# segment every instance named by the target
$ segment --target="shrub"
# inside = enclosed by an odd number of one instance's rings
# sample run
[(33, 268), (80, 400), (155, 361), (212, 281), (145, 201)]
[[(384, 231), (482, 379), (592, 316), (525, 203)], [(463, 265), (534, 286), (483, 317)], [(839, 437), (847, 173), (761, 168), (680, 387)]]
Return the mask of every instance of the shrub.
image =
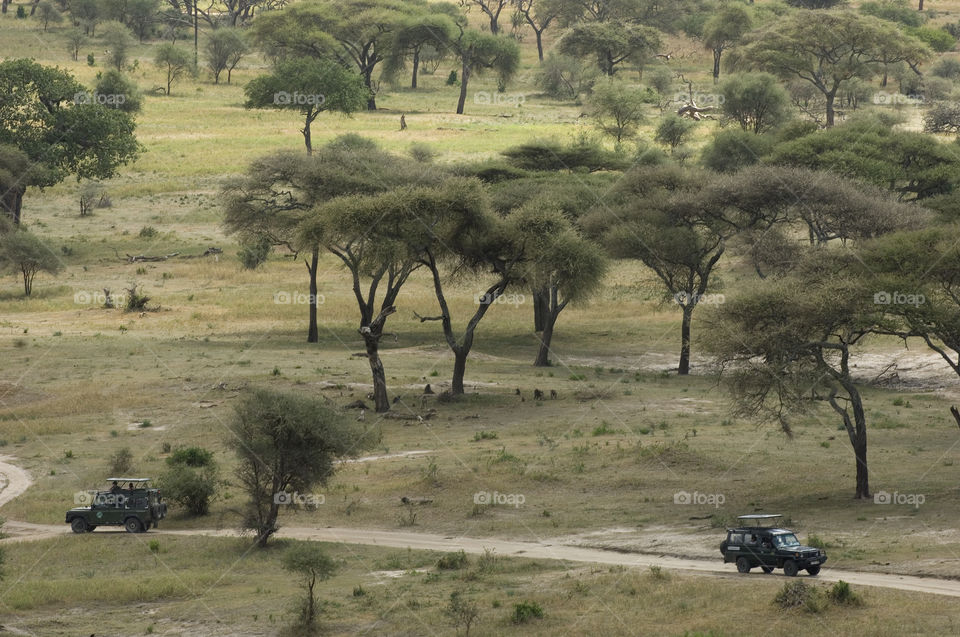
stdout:
[(798, 608), (802, 608), (813, 613), (819, 613), (822, 609), (821, 593), (817, 588), (809, 586), (804, 580), (797, 580), (786, 583), (783, 587), (777, 594), (774, 599), (775, 605), (784, 610)]
[(705, 167), (718, 172), (735, 172), (745, 167), (758, 163), (762, 157), (770, 153), (773, 148), (773, 140), (767, 136), (759, 135), (737, 128), (730, 128), (718, 132), (703, 151), (701, 161)]
[(267, 260), (271, 247), (270, 241), (264, 237), (262, 237), (247, 243), (241, 243), (241, 249), (237, 254), (243, 268), (250, 270), (255, 270)]
[(441, 556), (437, 562), (437, 568), (444, 570), (458, 570), (464, 568), (468, 565), (469, 560), (464, 551), (460, 550), (459, 552), (452, 552)]
[(556, 99), (575, 99), (581, 94), (589, 91), (595, 82), (598, 75), (596, 64), (592, 61), (573, 56), (568, 56), (551, 52), (547, 56), (534, 79), (535, 85), (547, 95)]
[(502, 152), (511, 164), (522, 170), (569, 170), (584, 168), (592, 172), (599, 170), (622, 170), (628, 166), (628, 161), (618, 153), (607, 150), (597, 142), (586, 139), (579, 139), (566, 146), (554, 140), (534, 141), (510, 148)]
[(960, 104), (956, 103), (941, 102), (933, 105), (924, 116), (924, 131), (932, 133), (955, 133), (960, 131)]
[(451, 593), (447, 607), (444, 609), (444, 613), (451, 621), (456, 631), (459, 633), (461, 625), (464, 629), (464, 635), (469, 635), (470, 629), (473, 624), (477, 619), (479, 612), (476, 604), (464, 598), (460, 591), (455, 591)]
[(960, 79), (960, 60), (953, 58), (942, 57), (933, 65), (930, 71), (931, 75), (952, 80)]
[(517, 624), (522, 624), (527, 623), (535, 619), (541, 619), (544, 615), (542, 608), (537, 602), (527, 601), (523, 601), (514, 605), (514, 609), (511, 618), (512, 623)]
[(109, 461), (110, 472), (118, 477), (132, 470), (132, 454), (130, 448), (123, 447), (110, 456)]
[(198, 467), (213, 466), (213, 452), (199, 447), (180, 447), (173, 451), (172, 455), (166, 460), (169, 465), (181, 464), (192, 467)]
[(859, 606), (863, 604), (862, 598), (851, 590), (849, 583), (840, 580), (834, 584), (832, 588), (828, 590), (827, 595), (831, 602), (840, 605)]
[(409, 155), (416, 161), (422, 163), (431, 163), (435, 157), (435, 153), (431, 146), (427, 144), (419, 142), (413, 142), (409, 148)]
[(190, 514), (199, 516), (206, 515), (209, 511), (210, 502), (216, 492), (217, 482), (217, 471), (215, 466), (196, 468), (183, 464), (172, 464), (161, 476), (158, 482), (163, 493), (166, 498), (184, 507)]

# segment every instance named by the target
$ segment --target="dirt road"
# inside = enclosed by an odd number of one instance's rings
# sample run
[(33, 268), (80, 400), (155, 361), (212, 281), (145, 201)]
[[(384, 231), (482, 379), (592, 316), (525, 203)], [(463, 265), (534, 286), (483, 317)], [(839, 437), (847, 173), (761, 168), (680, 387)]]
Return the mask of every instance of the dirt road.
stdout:
[[(494, 538), (468, 538), (413, 532), (334, 527), (326, 528), (284, 527), (277, 533), (278, 537), (329, 542), (439, 551), (463, 551), (479, 555), (489, 548), (501, 556), (559, 560), (645, 568), (652, 566), (697, 573), (708, 576), (738, 576), (733, 565), (721, 564), (718, 553), (716, 560), (679, 558), (639, 552), (631, 553), (540, 542), (523, 542)], [(960, 581), (933, 578), (834, 570), (828, 565), (816, 579), (827, 581), (843, 580), (851, 584), (960, 597)], [(28, 541), (71, 533), (66, 525), (46, 525), (9, 521), (4, 529), (12, 536), (2, 542)], [(0, 481), (4, 488), (0, 493), (0, 506), (25, 491), (32, 482), (26, 472), (0, 458), (0, 473), (6, 478)], [(149, 533), (176, 535), (237, 536), (235, 530), (171, 530), (157, 529)], [(781, 575), (762, 575), (756, 572), (751, 577), (786, 577)], [(96, 533), (124, 532), (120, 530), (99, 529)]]

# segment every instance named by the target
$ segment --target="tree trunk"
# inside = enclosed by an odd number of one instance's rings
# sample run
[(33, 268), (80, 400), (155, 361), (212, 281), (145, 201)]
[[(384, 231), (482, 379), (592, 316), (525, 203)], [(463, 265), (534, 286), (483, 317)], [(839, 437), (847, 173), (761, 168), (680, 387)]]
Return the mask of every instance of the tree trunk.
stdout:
[(20, 223), (22, 208), (22, 201), (25, 190), (24, 186), (10, 188), (0, 196), (0, 210), (6, 213), (15, 225), (19, 225)]
[(310, 261), (307, 265), (309, 276), (309, 290), (310, 294), (309, 303), (309, 314), (308, 343), (318, 343), (318, 323), (317, 319), (318, 307), (318, 293), (317, 278), (319, 259), (319, 245), (313, 248)]
[(469, 348), (460, 347), (455, 353), (455, 362), (452, 380), (452, 386), (451, 393), (455, 396), (463, 395), (465, 393), (463, 380), (464, 381), (466, 361), (469, 353)]
[(411, 89), (417, 89), (418, 72), (420, 59), (419, 53), (420, 53), (419, 49), (414, 51), (412, 63), (412, 70)]
[(30, 270), (27, 266), (21, 266), (23, 277), (25, 297), (31, 296), (33, 279), (35, 273)]
[(10, 0), (4, 0), (0, 1), (0, 13), (5, 14), (7, 13), (7, 10), (8, 4)]
[[(279, 504), (275, 502), (271, 501), (268, 511), (266, 519), (261, 523), (256, 541), (256, 545), (260, 548), (265, 548), (270, 537), (276, 530), (276, 522), (279, 511)], [(273, 494), (270, 494), (271, 500), (274, 498)], [(275, 489), (274, 492), (275, 494), (280, 489)]]
[(713, 57), (714, 61), (713, 66), (713, 80), (715, 84), (718, 83), (720, 74), (720, 63), (721, 59), (722, 51), (718, 49), (713, 49)]
[(825, 94), (826, 100), (826, 127), (833, 127), (835, 122), (834, 99), (835, 101), (836, 89), (830, 92)]
[(534, 29), (535, 34), (539, 61), (541, 64), (544, 60), (543, 46), (542, 39), (542, 30), (538, 30)]
[(461, 87), (457, 109), (456, 114), (463, 114), (466, 100), (468, 84), (470, 76), (470, 66), (465, 60), (462, 65), (461, 80)]
[(305, 119), (305, 126), (302, 132), (304, 139), (307, 154), (312, 156), (312, 149), (311, 126), (311, 120), (309, 116)]
[(549, 304), (549, 289), (533, 290), (532, 296), (534, 311), (534, 332), (542, 332), (545, 328), (545, 319), (550, 307)]
[(364, 81), (366, 86), (370, 91), (370, 97), (368, 98), (367, 109), (369, 111), (377, 111), (375, 91), (374, 91), (372, 78), (373, 68), (371, 67), (364, 70)]
[(498, 19), (496, 15), (490, 14), (490, 31), (492, 35), (497, 35), (500, 31), (498, 23)]
[(692, 314), (695, 306), (691, 304), (682, 306), (681, 341), (681, 345), (680, 358), (678, 368), (678, 375), (689, 375), (691, 343), (691, 326)]
[(546, 318), (545, 325), (540, 338), (540, 344), (537, 356), (533, 366), (540, 367), (550, 366), (550, 358), (549, 360), (550, 348), (555, 325), (560, 310), (556, 309), (549, 312)]
[(918, 0), (918, 11), (921, 11), (921, 13), (924, 9), (924, 0)]
[(390, 407), (387, 391), (384, 368), (379, 355), (379, 344), (380, 336), (371, 334), (364, 334), (367, 355), (372, 374), (373, 384), (373, 397), (375, 405), (375, 412), (382, 413), (389, 411)]
[(872, 497), (869, 488), (867, 454), (867, 436), (865, 415), (860, 394), (849, 380), (846, 386), (854, 416), (854, 430), (851, 434), (851, 440), (854, 450), (856, 462), (856, 499), (864, 499)]

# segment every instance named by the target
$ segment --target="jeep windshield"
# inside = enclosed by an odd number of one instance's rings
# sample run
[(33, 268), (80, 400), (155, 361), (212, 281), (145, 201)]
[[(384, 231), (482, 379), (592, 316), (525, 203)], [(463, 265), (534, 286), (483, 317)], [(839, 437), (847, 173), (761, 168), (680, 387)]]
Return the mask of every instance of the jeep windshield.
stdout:
[(794, 533), (788, 533), (786, 534), (780, 534), (774, 536), (774, 541), (777, 546), (781, 546), (785, 547), (790, 546), (799, 546), (800, 544)]

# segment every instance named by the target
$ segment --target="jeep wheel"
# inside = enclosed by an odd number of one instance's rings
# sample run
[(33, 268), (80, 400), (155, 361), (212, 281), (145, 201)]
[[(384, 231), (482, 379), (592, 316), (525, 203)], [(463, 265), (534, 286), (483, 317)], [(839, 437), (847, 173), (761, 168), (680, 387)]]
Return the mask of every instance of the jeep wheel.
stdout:
[(816, 576), (820, 572), (821, 568), (818, 564), (817, 566), (812, 566), (806, 569), (810, 576)]
[(89, 530), (85, 520), (81, 517), (75, 517), (71, 522), (71, 528), (74, 533), (85, 533)]
[(763, 573), (768, 574), (772, 573), (774, 569), (774, 567), (766, 566), (761, 566)]
[(749, 573), (751, 569), (749, 561), (746, 557), (739, 557), (736, 561), (737, 570), (741, 573)]
[(141, 523), (136, 517), (130, 517), (125, 520), (124, 526), (125, 530), (129, 533), (136, 533), (141, 532), (143, 527)]
[(798, 574), (798, 567), (795, 561), (791, 560), (787, 560), (784, 564), (783, 568), (784, 572), (787, 576), (793, 577)]

